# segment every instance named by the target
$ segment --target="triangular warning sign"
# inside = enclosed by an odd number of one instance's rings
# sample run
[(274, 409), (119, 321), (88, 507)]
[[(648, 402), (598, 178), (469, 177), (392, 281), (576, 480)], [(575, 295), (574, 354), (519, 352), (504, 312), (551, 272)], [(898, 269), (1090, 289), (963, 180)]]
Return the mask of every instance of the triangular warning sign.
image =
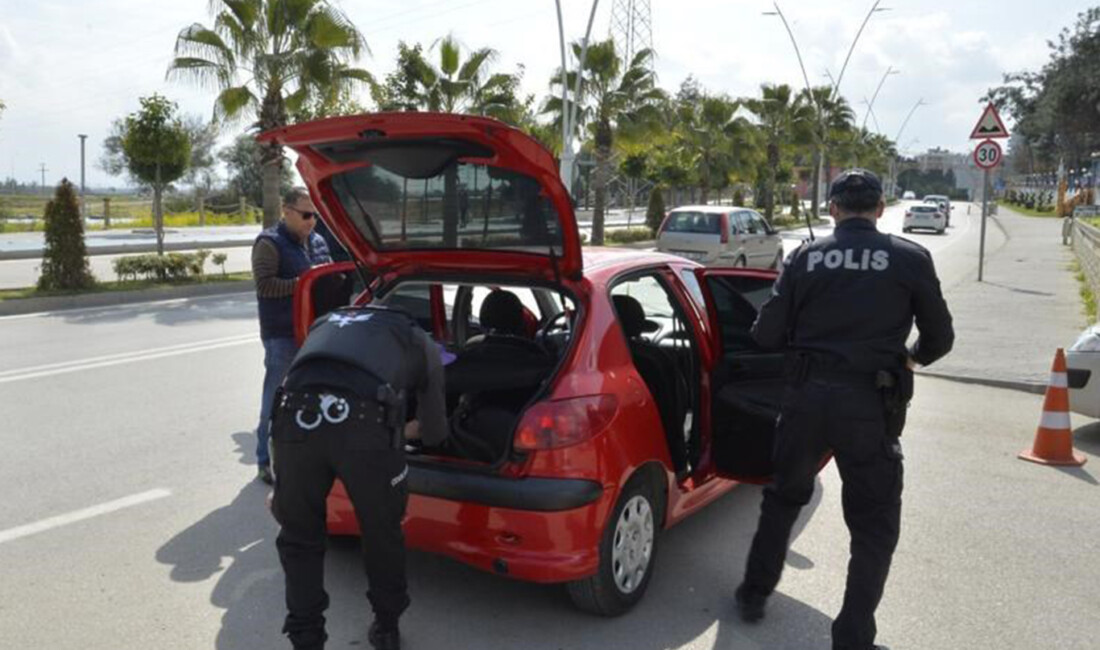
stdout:
[(999, 115), (994, 105), (991, 102), (986, 108), (971, 135), (969, 139), (1005, 138), (1009, 138), (1009, 133)]

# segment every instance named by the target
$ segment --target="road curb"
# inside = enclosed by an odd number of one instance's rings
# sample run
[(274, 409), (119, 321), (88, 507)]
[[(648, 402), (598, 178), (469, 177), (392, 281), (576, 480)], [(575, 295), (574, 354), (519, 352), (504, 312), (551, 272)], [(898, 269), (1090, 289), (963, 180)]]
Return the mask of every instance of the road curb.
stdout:
[[(163, 249), (170, 252), (191, 251), (202, 249), (216, 249), (225, 248), (248, 247), (252, 245), (254, 238), (246, 240), (228, 240), (209, 242), (166, 242)], [(156, 244), (140, 244), (136, 245), (100, 246), (88, 249), (88, 257), (112, 255), (138, 254), (156, 252)], [(43, 251), (39, 249), (27, 251), (0, 251), (0, 261), (8, 261), (34, 259), (42, 259)]]
[(917, 375), (967, 384), (984, 386), (994, 388), (1012, 390), (1040, 395), (1045, 394), (1047, 384), (1015, 380), (1011, 380), (948, 374), (922, 370), (918, 370)]
[(165, 300), (250, 292), (255, 288), (252, 280), (233, 281), (126, 291), (119, 291), (33, 298), (16, 298), (0, 301), (0, 316), (9, 316), (78, 309), (105, 307)]

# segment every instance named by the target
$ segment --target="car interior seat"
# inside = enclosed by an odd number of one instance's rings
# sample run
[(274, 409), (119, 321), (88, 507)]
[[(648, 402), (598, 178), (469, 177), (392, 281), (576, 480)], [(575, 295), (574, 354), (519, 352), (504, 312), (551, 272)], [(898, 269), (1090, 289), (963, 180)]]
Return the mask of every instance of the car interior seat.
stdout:
[(615, 295), (612, 301), (628, 343), (635, 366), (654, 398), (665, 432), (674, 468), (678, 472), (687, 467), (687, 446), (682, 432), (687, 406), (686, 386), (670, 352), (647, 340), (643, 336), (651, 327), (645, 316), (644, 309), (637, 299), (627, 295)]

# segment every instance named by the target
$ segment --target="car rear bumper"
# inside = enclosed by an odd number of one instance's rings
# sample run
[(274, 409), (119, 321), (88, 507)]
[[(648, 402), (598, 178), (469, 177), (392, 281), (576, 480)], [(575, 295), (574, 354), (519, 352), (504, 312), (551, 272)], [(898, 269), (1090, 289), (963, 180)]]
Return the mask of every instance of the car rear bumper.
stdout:
[(1070, 403), (1073, 412), (1090, 417), (1100, 419), (1100, 353), (1068, 351), (1066, 355)]
[[(599, 540), (613, 495), (597, 482), (579, 479), (529, 477), (516, 479), (420, 466), (410, 466), (409, 480), (410, 496), (404, 527), (407, 545), (418, 550), (446, 555), (483, 570), (527, 581), (553, 583), (577, 580), (595, 572), (599, 562)], [(359, 529), (352, 505), (342, 485), (337, 481), (328, 499), (328, 530), (333, 535), (359, 535)]]

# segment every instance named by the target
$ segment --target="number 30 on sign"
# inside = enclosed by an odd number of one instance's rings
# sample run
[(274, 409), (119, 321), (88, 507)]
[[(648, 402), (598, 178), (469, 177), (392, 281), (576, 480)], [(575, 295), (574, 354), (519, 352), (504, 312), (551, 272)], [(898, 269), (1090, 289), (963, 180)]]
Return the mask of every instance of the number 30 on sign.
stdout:
[(973, 157), (975, 162), (980, 168), (988, 170), (993, 168), (1000, 164), (1002, 157), (1002, 149), (994, 140), (985, 140), (978, 145), (974, 152)]

